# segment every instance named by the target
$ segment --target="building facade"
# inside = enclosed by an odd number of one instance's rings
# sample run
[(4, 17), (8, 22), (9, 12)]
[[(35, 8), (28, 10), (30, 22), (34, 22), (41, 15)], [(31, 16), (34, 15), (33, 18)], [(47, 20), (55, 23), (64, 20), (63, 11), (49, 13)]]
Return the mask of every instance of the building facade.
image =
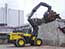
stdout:
[(4, 23), (8, 25), (9, 26), (22, 26), (24, 23), (24, 11), (23, 10), (19, 10), (13, 9), (8, 8), (7, 4), (6, 3), (4, 8), (1, 7), (0, 10), (0, 23)]

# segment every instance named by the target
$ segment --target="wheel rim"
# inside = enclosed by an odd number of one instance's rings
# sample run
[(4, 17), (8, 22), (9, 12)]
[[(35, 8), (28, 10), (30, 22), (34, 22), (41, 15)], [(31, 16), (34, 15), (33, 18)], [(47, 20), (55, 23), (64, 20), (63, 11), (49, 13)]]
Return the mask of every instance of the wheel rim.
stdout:
[(22, 40), (20, 40), (19, 43), (19, 45), (24, 45), (24, 41)]
[(41, 45), (41, 40), (37, 40), (37, 45)]

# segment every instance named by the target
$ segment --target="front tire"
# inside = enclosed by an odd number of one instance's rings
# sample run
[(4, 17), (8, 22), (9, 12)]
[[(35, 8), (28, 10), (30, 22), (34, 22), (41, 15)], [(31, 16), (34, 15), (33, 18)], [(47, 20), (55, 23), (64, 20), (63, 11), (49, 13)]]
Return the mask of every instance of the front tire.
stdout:
[(35, 44), (37, 46), (41, 46), (42, 44), (42, 40), (40, 39), (36, 39)]

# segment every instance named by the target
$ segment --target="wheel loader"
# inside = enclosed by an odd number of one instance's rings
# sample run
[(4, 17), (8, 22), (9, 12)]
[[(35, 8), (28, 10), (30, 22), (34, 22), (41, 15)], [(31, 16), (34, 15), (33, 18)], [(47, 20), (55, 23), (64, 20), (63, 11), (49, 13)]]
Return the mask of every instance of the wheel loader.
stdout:
[(19, 31), (14, 31), (9, 34), (9, 36), (8, 40), (9, 38), (8, 42), (13, 44), (17, 47), (21, 47), (26, 45), (24, 44), (30, 44), (34, 46), (35, 44), (35, 46), (39, 46), (42, 45), (42, 40), (41, 39), (36, 37), (36, 36), (31, 33), (30, 29), (24, 29), (23, 31), (17, 30)]
[[(27, 29), (25, 28), (20, 31), (21, 30), (16, 30), (12, 32), (8, 35), (9, 39), (8, 37), (9, 40), (7, 40), (11, 43), (12, 43), (17, 47), (25, 46), (25, 44), (28, 44), (29, 42), (29, 44), (38, 46), (42, 45), (43, 42), (41, 41), (43, 40), (37, 37), (38, 35), (38, 30), (39, 28), (37, 27), (43, 23), (48, 23), (53, 21), (57, 18), (62, 19), (58, 16), (60, 15), (55, 12), (54, 13), (52, 9), (51, 11), (51, 6), (48, 5), (48, 4), (41, 2), (35, 7), (34, 7), (31, 13), (28, 18), (28, 21), (31, 25), (33, 29), (33, 32), (31, 29)], [(44, 6), (48, 8), (47, 12), (45, 13), (43, 18), (42, 19), (34, 18), (33, 19), (31, 18), (36, 11), (40, 6)]]

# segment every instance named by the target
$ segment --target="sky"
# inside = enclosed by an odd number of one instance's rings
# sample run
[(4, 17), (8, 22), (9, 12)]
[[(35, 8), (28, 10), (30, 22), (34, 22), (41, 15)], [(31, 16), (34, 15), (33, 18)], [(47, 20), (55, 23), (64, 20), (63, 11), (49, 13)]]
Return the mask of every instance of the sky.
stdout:
[[(24, 10), (24, 15), (25, 17), (24, 16), (25, 20), (24, 18), (25, 21), (23, 22), (28, 23), (27, 20), (27, 18), (31, 11), (35, 6), (41, 2), (44, 2), (52, 6), (52, 10), (53, 10), (60, 14), (60, 15), (64, 20), (65, 16), (65, 0), (0, 0), (0, 7), (4, 7), (4, 4), (7, 3), (8, 4), (8, 8), (16, 9), (23, 10)], [(47, 8), (41, 6), (33, 16), (34, 17), (42, 18), (44, 13), (47, 9)]]

